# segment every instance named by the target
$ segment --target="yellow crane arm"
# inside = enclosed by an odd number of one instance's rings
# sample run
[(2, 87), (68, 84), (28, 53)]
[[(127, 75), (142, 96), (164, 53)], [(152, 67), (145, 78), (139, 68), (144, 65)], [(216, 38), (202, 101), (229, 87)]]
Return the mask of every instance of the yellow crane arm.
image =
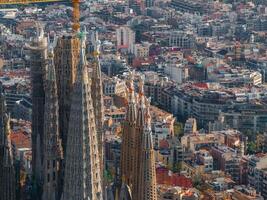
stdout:
[(53, 2), (61, 2), (64, 0), (0, 0), (0, 5), (21, 4), (25, 4), (40, 3), (44, 3), (48, 2), (46, 3)]
[[(66, 2), (66, 0), (0, 0), (0, 5), (7, 5), (24, 4), (41, 3), (59, 2)], [(79, 29), (80, 27), (79, 18), (80, 20), (80, 15), (79, 6), (80, 0), (72, 0), (73, 12), (73, 18), (72, 16), (73, 25), (72, 27), (74, 32), (76, 33)]]

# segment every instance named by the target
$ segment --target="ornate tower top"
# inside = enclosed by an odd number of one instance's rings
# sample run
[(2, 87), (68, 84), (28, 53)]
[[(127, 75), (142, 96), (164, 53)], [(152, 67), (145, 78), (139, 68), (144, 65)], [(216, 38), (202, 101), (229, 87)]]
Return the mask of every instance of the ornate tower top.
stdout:
[(77, 78), (73, 88), (72, 99), (67, 142), (67, 146), (65, 170), (64, 185), (62, 200), (84, 199), (97, 200), (102, 200), (103, 196), (101, 186), (102, 186), (100, 168), (98, 146), (95, 119), (91, 94), (91, 84), (89, 80), (86, 66), (85, 49), (85, 38), (82, 34), (81, 41), (80, 60), (78, 68)]
[(77, 76), (76, 80), (83, 80), (85, 84), (89, 83), (89, 81), (88, 74), (85, 67), (87, 64), (85, 49), (86, 47), (85, 41), (86, 43), (86, 31), (79, 33), (78, 37), (80, 38), (81, 47), (80, 50), (80, 58), (79, 63), (77, 69)]
[[(59, 188), (58, 181), (59, 171), (58, 167), (61, 160), (63, 156), (63, 153), (61, 144), (61, 140), (59, 139), (58, 112), (58, 107), (57, 90), (56, 81), (55, 68), (53, 60), (53, 54), (51, 50), (50, 52), (48, 62), (48, 67), (46, 76), (45, 87), (46, 87), (45, 91), (45, 98), (44, 121), (44, 125), (43, 148), (43, 152), (44, 152), (42, 168), (42, 189), (43, 187), (42, 198), (43, 200), (48, 199), (53, 200), (58, 199), (58, 192)], [(53, 164), (54, 167), (49, 167)]]
[(146, 98), (146, 114), (145, 118), (146, 124), (147, 127), (151, 128), (151, 118), (150, 109), (150, 105), (151, 99), (150, 98)]
[(130, 72), (128, 82), (128, 103), (126, 119), (127, 121), (131, 122), (135, 121), (136, 117), (136, 100), (134, 88), (134, 72)]
[(137, 121), (137, 125), (140, 129), (141, 128), (144, 126), (145, 120), (145, 112), (146, 108), (144, 92), (144, 78), (142, 75), (139, 79), (139, 94), (138, 98), (139, 102), (138, 107)]
[(140, 157), (141, 157), (140, 162), (138, 185), (138, 200), (157, 200), (156, 176), (155, 163), (154, 152), (152, 136), (150, 117), (150, 109), (149, 100), (146, 100), (145, 122), (145, 126), (142, 133)]

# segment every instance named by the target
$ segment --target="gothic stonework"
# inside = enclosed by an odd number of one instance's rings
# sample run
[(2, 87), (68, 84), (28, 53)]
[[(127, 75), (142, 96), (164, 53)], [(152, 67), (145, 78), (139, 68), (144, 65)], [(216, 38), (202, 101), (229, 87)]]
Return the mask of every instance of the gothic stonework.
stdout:
[(85, 55), (85, 36), (80, 33), (82, 47), (80, 53), (80, 62), (77, 71), (77, 77), (73, 87), (71, 107), (67, 143), (64, 180), (64, 185), (62, 197), (62, 200), (71, 200), (75, 199), (80, 200), (103, 200), (102, 188), (98, 150), (98, 146), (96, 129), (93, 106), (91, 95), (91, 81), (88, 77), (86, 66), (87, 65)]
[(123, 183), (132, 187), (133, 183), (134, 169), (135, 164), (134, 166), (135, 147), (135, 143), (136, 121), (136, 113), (137, 115), (136, 106), (136, 99), (134, 90), (133, 79), (133, 74), (131, 74), (130, 77), (129, 81), (128, 96), (128, 104), (126, 114), (126, 119), (123, 126), (122, 142), (121, 151), (121, 173), (122, 181)]
[[(32, 94), (32, 166), (34, 182), (37, 186), (38, 191), (35, 192), (41, 193), (42, 168), (42, 162), (44, 155), (43, 149), (44, 125), (44, 108), (45, 100), (44, 83), (46, 66), (47, 56), (47, 39), (44, 35), (44, 33), (41, 25), (37, 23), (37, 27), (39, 35), (33, 40), (31, 44), (26, 46), (29, 53), (29, 57), (28, 64), (31, 69)], [(40, 194), (34, 198), (40, 199)]]
[(59, 131), (62, 141), (63, 153), (65, 157), (66, 149), (67, 137), (68, 131), (70, 114), (71, 100), (71, 96), (73, 89), (73, 85), (75, 81), (76, 77), (77, 67), (79, 60), (80, 39), (75, 36), (63, 36), (57, 40), (56, 46), (54, 50), (54, 61), (56, 73), (57, 85), (58, 96), (59, 108)]
[(43, 170), (43, 190), (42, 199), (45, 200), (49, 199), (50, 200), (55, 200), (59, 199), (59, 179), (58, 181), (59, 173), (59, 169), (62, 156), (61, 140), (59, 139), (58, 112), (58, 106), (56, 81), (55, 70), (53, 60), (53, 52), (50, 53), (51, 56), (49, 60), (48, 69), (47, 75), (45, 83), (45, 100), (44, 123), (44, 134), (43, 145), (44, 149)]
[(9, 127), (10, 119), (9, 115), (6, 114), (6, 109), (4, 96), (3, 95), (1, 91), (0, 98), (0, 199), (3, 200), (15, 200), (15, 191), (15, 173), (13, 163), (13, 159), (11, 147), (10, 134), (10, 129)]
[(92, 54), (92, 64), (91, 62), (92, 68), (92, 76), (91, 78), (92, 82), (91, 87), (93, 104), (95, 117), (98, 141), (98, 150), (100, 159), (101, 173), (101, 177), (103, 177), (104, 165), (104, 137), (103, 133), (104, 133), (103, 127), (104, 121), (104, 111), (103, 94), (102, 85), (101, 70), (99, 58), (99, 50), (100, 42), (98, 39), (97, 31), (91, 39), (94, 46), (94, 51)]
[(156, 176), (155, 160), (154, 155), (154, 151), (152, 137), (151, 125), (150, 118), (151, 118), (149, 108), (149, 102), (147, 102), (146, 109), (145, 119), (145, 123), (142, 135), (140, 150), (140, 161), (141, 159), (140, 165), (138, 177), (139, 177), (138, 186), (138, 190), (137, 194), (139, 195), (138, 200), (157, 200)]
[(127, 186), (131, 192), (131, 198), (134, 200), (157, 200), (156, 181), (156, 174), (154, 152), (152, 137), (149, 108), (150, 106), (144, 95), (144, 80), (141, 78), (139, 82), (139, 92), (137, 104), (135, 103), (136, 99), (134, 93), (133, 80), (133, 76), (131, 72), (130, 76), (129, 89), (129, 97), (127, 109), (126, 120), (124, 127), (122, 139), (121, 157), (121, 167), (122, 185)]

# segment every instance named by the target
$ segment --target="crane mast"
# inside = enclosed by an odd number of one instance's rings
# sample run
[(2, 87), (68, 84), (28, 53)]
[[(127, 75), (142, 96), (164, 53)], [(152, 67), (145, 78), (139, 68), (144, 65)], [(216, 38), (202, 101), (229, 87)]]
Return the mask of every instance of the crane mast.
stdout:
[[(66, 2), (66, 0), (0, 0), (0, 5), (24, 5), (38, 3), (45, 3), (62, 2)], [(73, 11), (72, 18), (73, 26), (72, 24), (72, 29), (74, 33), (77, 33), (80, 28), (80, 22), (79, 24), (80, 15), (79, 6), (80, 0), (73, 0), (71, 1), (72, 3)]]

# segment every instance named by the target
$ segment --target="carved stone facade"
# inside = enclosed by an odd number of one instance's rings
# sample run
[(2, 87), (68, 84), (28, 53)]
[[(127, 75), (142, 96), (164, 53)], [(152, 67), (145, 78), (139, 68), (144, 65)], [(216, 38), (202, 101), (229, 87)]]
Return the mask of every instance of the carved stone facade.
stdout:
[(151, 127), (149, 107), (150, 107), (148, 100), (144, 97), (144, 80), (140, 78), (139, 85), (139, 94), (137, 99), (135, 96), (133, 86), (133, 76), (131, 73), (129, 84), (128, 104), (127, 108), (126, 121), (124, 127), (122, 139), (121, 158), (121, 167), (122, 185), (130, 186), (131, 194), (131, 198), (134, 200), (157, 200), (156, 178), (156, 174), (154, 152)]
[(126, 114), (126, 119), (124, 123), (123, 130), (122, 138), (121, 153), (121, 172), (122, 182), (127, 185), (131, 187), (133, 186), (134, 169), (135, 165), (134, 163), (135, 159), (134, 160), (136, 148), (135, 147), (135, 140), (137, 111), (136, 106), (136, 98), (134, 90), (133, 78), (133, 74), (129, 77), (128, 86), (129, 86), (128, 91), (128, 104)]
[(82, 40), (82, 45), (80, 53), (80, 60), (77, 71), (77, 77), (73, 87), (71, 106), (67, 144), (65, 163), (64, 185), (62, 197), (62, 200), (71, 200), (75, 199), (84, 200), (102, 200), (103, 198), (102, 187), (98, 149), (98, 143), (97, 136), (94, 113), (93, 104), (91, 96), (91, 81), (88, 77), (87, 68), (87, 64), (85, 56), (85, 37), (82, 33), (80, 36)]
[(44, 123), (44, 136), (43, 145), (44, 149), (43, 170), (43, 189), (42, 200), (55, 200), (60, 199), (59, 188), (59, 184), (60, 166), (62, 158), (62, 152), (61, 141), (59, 137), (59, 131), (58, 120), (59, 122), (58, 113), (58, 102), (56, 82), (56, 77), (53, 59), (53, 55), (51, 52), (48, 66), (48, 70), (45, 83), (45, 100)]
[(16, 195), (15, 185), (16, 187), (15, 180), (15, 173), (13, 163), (13, 159), (11, 147), (10, 134), (10, 129), (9, 125), (10, 121), (9, 115), (6, 114), (6, 109), (5, 100), (1, 90), (0, 99), (0, 199), (3, 200), (14, 200), (16, 199), (15, 195)]
[(104, 135), (103, 124), (104, 126), (104, 113), (103, 92), (102, 87), (101, 68), (99, 58), (100, 51), (99, 50), (100, 42), (98, 39), (98, 35), (96, 31), (92, 36), (91, 41), (93, 45), (94, 50), (91, 54), (92, 59), (91, 60), (90, 66), (92, 66), (92, 71), (91, 78), (92, 82), (91, 87), (93, 103), (95, 118), (97, 131), (98, 143), (98, 148), (100, 160), (101, 172), (101, 177), (103, 177), (104, 165)]
[[(73, 90), (74, 83), (77, 75), (77, 66), (79, 62), (80, 40), (75, 36), (67, 35), (61, 37), (57, 39), (55, 48), (54, 49), (54, 61), (56, 76), (57, 87), (59, 112), (59, 133), (62, 144), (63, 154), (63, 158), (65, 158), (66, 154), (67, 139), (68, 133), (70, 115), (71, 103), (71, 98)], [(62, 160), (59, 179), (60, 184), (59, 187), (59, 193), (61, 194), (63, 189), (64, 181), (64, 173), (65, 159)]]
[(140, 156), (140, 161), (138, 179), (138, 190), (137, 194), (139, 195), (138, 200), (157, 200), (157, 193), (156, 176), (155, 159), (154, 154), (154, 150), (152, 137), (151, 122), (150, 123), (151, 118), (149, 109), (150, 106), (148, 100), (146, 103), (146, 108), (144, 121), (145, 121), (144, 127), (141, 140), (140, 151), (139, 158)]
[[(25, 47), (28, 52), (29, 58), (27, 62), (29, 67), (31, 68), (32, 93), (32, 163), (33, 177), (34, 183), (37, 187), (36, 193), (41, 193), (42, 177), (42, 164), (44, 156), (43, 140), (44, 138), (44, 108), (45, 100), (44, 83), (46, 66), (47, 58), (47, 39), (44, 35), (41, 25), (37, 23), (37, 27), (39, 34), (30, 44)], [(40, 196), (36, 196), (35, 199), (40, 199)]]
[(79, 61), (80, 39), (75, 36), (63, 36), (57, 40), (56, 46), (54, 50), (54, 61), (56, 73), (57, 83), (58, 94), (59, 110), (59, 131), (62, 141), (63, 153), (65, 157), (66, 150), (67, 138), (69, 123), (70, 114), (71, 100), (71, 95), (73, 90), (73, 86), (76, 78), (77, 66)]

